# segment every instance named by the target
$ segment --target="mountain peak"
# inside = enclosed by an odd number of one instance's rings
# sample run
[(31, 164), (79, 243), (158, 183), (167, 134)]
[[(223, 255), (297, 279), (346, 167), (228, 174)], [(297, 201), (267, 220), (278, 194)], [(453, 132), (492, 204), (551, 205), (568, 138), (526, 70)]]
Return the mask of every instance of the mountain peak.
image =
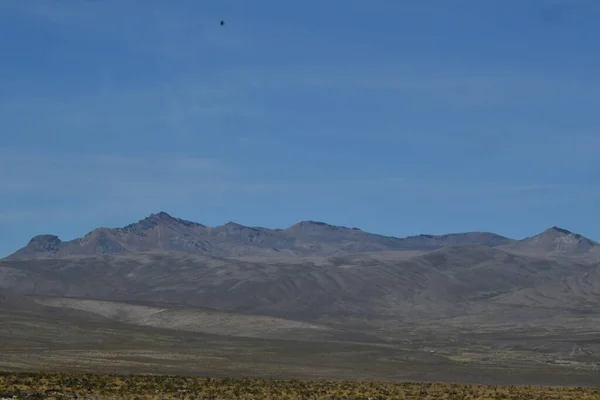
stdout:
[(151, 214), (147, 217), (144, 219), (146, 220), (164, 222), (177, 221), (178, 219), (173, 217), (169, 214), (167, 212), (161, 211), (160, 212)]
[(534, 236), (534, 238), (538, 238), (538, 240), (545, 238), (556, 240), (581, 240), (585, 241), (586, 240), (592, 242), (592, 241), (579, 234), (573, 232), (566, 229), (554, 226), (544, 231), (538, 235)]
[(539, 234), (525, 240), (543, 241), (545, 240), (552, 241), (556, 243), (581, 242), (587, 242), (596, 244), (591, 240), (581, 235), (560, 227), (554, 226)]
[(214, 231), (225, 233), (226, 232), (232, 233), (235, 232), (239, 232), (243, 230), (256, 230), (256, 229), (248, 227), (238, 223), (231, 221), (230, 221), (226, 223), (226, 224), (218, 226), (214, 228), (213, 227)]
[(29, 248), (34, 249), (38, 251), (56, 251), (62, 242), (58, 236), (54, 235), (46, 234), (36, 235), (29, 241), (28, 246)]
[(597, 243), (581, 235), (559, 227), (553, 226), (539, 234), (531, 237), (526, 238), (508, 246), (506, 250), (513, 250), (521, 253), (525, 253), (534, 255), (557, 256), (583, 256), (592, 252), (597, 252), (599, 247)]
[(324, 222), (311, 220), (304, 220), (306, 221), (301, 221), (287, 228), (289, 230), (294, 230), (299, 228), (302, 229), (327, 229), (331, 230), (342, 229), (346, 227), (332, 225)]
[(556, 226), (552, 226), (554, 227), (550, 228), (543, 233), (545, 233), (549, 232), (562, 234), (565, 235), (567, 235), (574, 234), (570, 231)]
[(333, 226), (324, 222), (311, 220), (307, 220), (305, 221), (301, 221), (295, 225), (307, 225), (324, 226)]
[(288, 228), (289, 229), (297, 227), (311, 227), (316, 229), (319, 228), (326, 228), (332, 230), (344, 230), (363, 231), (359, 228), (355, 227), (351, 227), (336, 225), (332, 225), (324, 222), (311, 220), (304, 220), (306, 221), (301, 221), (293, 225)]
[(165, 211), (159, 211), (161, 212), (151, 214), (147, 217), (138, 221), (138, 222), (125, 226), (122, 230), (129, 231), (133, 231), (146, 230), (151, 229), (158, 225), (172, 224), (176, 224), (185, 226), (190, 227), (195, 226), (204, 227), (204, 225), (197, 223), (173, 217)]
[(58, 236), (49, 234), (40, 234), (42, 235), (37, 235), (33, 237), (32, 238), (29, 243), (29, 244), (40, 243), (47, 243), (49, 242), (56, 243), (54, 242), (61, 243), (61, 241)]
[(62, 248), (64, 243), (60, 240), (58, 236), (49, 234), (43, 234), (32, 237), (26, 246), (18, 250), (14, 253), (8, 256), (7, 259), (13, 259), (21, 257), (26, 258), (39, 255), (47, 255), (54, 256), (60, 254)]
[(173, 217), (171, 215), (164, 211), (161, 211), (155, 214), (150, 214), (156, 216), (160, 218), (166, 218), (173, 219)]

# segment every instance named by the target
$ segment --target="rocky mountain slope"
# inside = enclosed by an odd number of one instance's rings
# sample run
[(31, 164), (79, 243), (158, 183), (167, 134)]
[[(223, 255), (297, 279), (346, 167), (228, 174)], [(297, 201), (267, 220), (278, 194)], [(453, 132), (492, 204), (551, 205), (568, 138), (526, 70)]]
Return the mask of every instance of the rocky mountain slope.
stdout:
[(373, 253), (327, 257), (317, 264), (300, 258), (286, 262), (274, 261), (253, 262), (240, 259), (225, 259), (186, 253), (155, 253), (76, 256), (61, 259), (11, 260), (1, 262), (0, 285), (25, 294), (119, 301), (142, 301), (210, 308), (230, 312), (312, 321), (350, 318), (412, 321), (445, 318), (483, 312), (492, 313), (508, 305), (544, 308), (591, 310), (600, 306), (600, 283), (597, 265), (586, 265), (562, 259), (550, 260), (512, 254), (484, 246), (462, 246), (445, 248), (396, 260)]
[(422, 235), (403, 238), (388, 237), (365, 232), (359, 229), (335, 226), (320, 222), (306, 221), (298, 223), (286, 229), (270, 229), (258, 227), (249, 227), (231, 222), (217, 227), (210, 227), (197, 223), (175, 218), (164, 212), (160, 212), (122, 228), (98, 228), (78, 239), (64, 242), (54, 235), (40, 235), (33, 237), (25, 247), (10, 255), (7, 259), (24, 259), (51, 258), (80, 255), (135, 253), (154, 251), (188, 252), (223, 257), (234, 257), (255, 255), (328, 255), (390, 250), (432, 250), (447, 246), (475, 244), (493, 247), (510, 244), (513, 240), (491, 233), (474, 232), (444, 235)]
[[(411, 346), (430, 357), (430, 345), (461, 358), (467, 348), (480, 348), (482, 360), (494, 349), (502, 358), (515, 350), (535, 359), (560, 358), (576, 349), (580, 362), (596, 361), (598, 353), (597, 334), (600, 323), (600, 260), (597, 243), (561, 228), (552, 228), (536, 236), (517, 241), (490, 233), (471, 233), (393, 238), (313, 221), (302, 222), (285, 229), (266, 229), (230, 223), (214, 228), (159, 213), (122, 228), (99, 228), (76, 240), (63, 242), (53, 235), (35, 236), (27, 246), (0, 262), (0, 325), (12, 323), (5, 336), (17, 328), (28, 333), (18, 344), (55, 336), (57, 323), (91, 324), (98, 329), (114, 324), (134, 327), (142, 335), (155, 329), (175, 330), (183, 334), (213, 334), (284, 340), (334, 343), (340, 341)], [(41, 332), (31, 316), (44, 319), (50, 328)], [(65, 343), (76, 340), (64, 338)]]
[(559, 228), (552, 228), (536, 236), (518, 241), (490, 233), (471, 233), (440, 235), (422, 235), (403, 238), (388, 237), (313, 221), (300, 222), (286, 229), (270, 229), (229, 223), (215, 228), (176, 218), (162, 212), (122, 228), (99, 228), (79, 239), (63, 242), (51, 235), (35, 236), (27, 246), (0, 262), (0, 285), (22, 294), (114, 301), (139, 301), (208, 308), (228, 312), (312, 321), (352, 318), (414, 320), (448, 318), (498, 311), (517, 306), (586, 311), (600, 308), (600, 292), (598, 244), (584, 237)]
[(552, 227), (537, 235), (515, 242), (503, 246), (502, 248), (508, 251), (516, 253), (540, 257), (587, 257), (593, 259), (600, 260), (600, 245), (596, 242), (589, 239), (583, 236), (558, 227)]

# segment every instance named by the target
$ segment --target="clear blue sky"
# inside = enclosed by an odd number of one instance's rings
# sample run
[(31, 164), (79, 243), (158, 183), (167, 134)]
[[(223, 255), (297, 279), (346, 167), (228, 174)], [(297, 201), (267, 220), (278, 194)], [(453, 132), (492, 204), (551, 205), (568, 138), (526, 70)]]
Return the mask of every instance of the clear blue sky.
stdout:
[(600, 2), (593, 0), (413, 0), (330, 0), (326, 1), (206, 0), (77, 0), (29, 1), (9, 0), (0, 2), (0, 256), (14, 251), (38, 233), (53, 233), (68, 241), (98, 226), (123, 226), (158, 210), (213, 226), (228, 222), (284, 228), (300, 220), (319, 220), (395, 236), (482, 230), (520, 238), (557, 225), (600, 240), (600, 111)]

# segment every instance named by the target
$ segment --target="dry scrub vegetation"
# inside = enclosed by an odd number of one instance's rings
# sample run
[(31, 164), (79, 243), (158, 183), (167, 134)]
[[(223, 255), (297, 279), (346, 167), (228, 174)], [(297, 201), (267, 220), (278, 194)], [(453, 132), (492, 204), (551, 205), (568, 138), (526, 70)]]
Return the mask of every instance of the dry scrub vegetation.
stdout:
[(600, 388), (578, 388), (519, 386), (492, 386), (431, 383), (397, 383), (354, 381), (323, 381), (211, 378), (195, 378), (164, 376), (102, 375), (92, 374), (15, 373), (0, 373), (0, 399), (203, 399), (394, 399), (431, 400), (435, 399), (480, 400), (503, 399), (534, 400), (583, 400), (600, 399)]

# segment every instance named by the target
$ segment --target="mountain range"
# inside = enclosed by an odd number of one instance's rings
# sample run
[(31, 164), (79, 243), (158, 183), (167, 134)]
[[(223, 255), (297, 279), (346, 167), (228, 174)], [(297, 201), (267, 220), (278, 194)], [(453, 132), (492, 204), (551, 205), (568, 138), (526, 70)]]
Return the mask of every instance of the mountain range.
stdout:
[(51, 314), (60, 319), (102, 320), (141, 328), (283, 340), (332, 342), (340, 341), (411, 347), (424, 355), (433, 348), (454, 360), (469, 349), (470, 359), (484, 360), (495, 354), (532, 360), (568, 358), (582, 362), (600, 361), (600, 341), (596, 340), (600, 325), (600, 244), (557, 226), (519, 241), (484, 231), (439, 235), (421, 235), (401, 238), (379, 235), (352, 228), (311, 221), (300, 222), (285, 229), (249, 227), (231, 222), (215, 228), (158, 213), (121, 228), (98, 228), (77, 239), (66, 242), (51, 234), (34, 236), (27, 245), (0, 261), (0, 313)]
[(483, 232), (458, 233), (442, 235), (420, 235), (403, 238), (391, 237), (365, 232), (359, 229), (331, 225), (321, 222), (303, 221), (284, 229), (273, 229), (245, 226), (232, 222), (216, 227), (210, 227), (197, 223), (173, 217), (165, 212), (160, 212), (121, 228), (97, 228), (80, 238), (63, 242), (56, 235), (46, 234), (34, 236), (27, 245), (5, 258), (9, 260), (24, 259), (53, 258), (80, 255), (109, 254), (130, 254), (157, 251), (186, 252), (221, 257), (264, 256), (272, 255), (303, 256), (313, 255), (328, 256), (381, 251), (429, 251), (452, 246), (475, 245), (497, 248), (516, 253), (555, 257), (564, 256), (600, 256), (600, 247), (597, 243), (582, 236), (554, 226), (539, 235), (521, 240), (510, 239), (493, 233)]
[(486, 232), (459, 233), (443, 235), (422, 235), (399, 238), (368, 233), (359, 229), (330, 225), (322, 222), (304, 221), (285, 229), (272, 229), (245, 226), (231, 222), (215, 228), (169, 216), (166, 212), (160, 212), (121, 228), (98, 228), (75, 240), (63, 242), (56, 236), (47, 234), (33, 237), (28, 244), (0, 262), (0, 285), (27, 295), (73, 297), (112, 301), (146, 301), (209, 308), (222, 311), (315, 321), (351, 317), (375, 319), (403, 318), (414, 319), (447, 317), (499, 309), (507, 305), (588, 310), (599, 302), (600, 282), (596, 281), (600, 264), (600, 244), (559, 227), (553, 227), (533, 237), (517, 240)]

